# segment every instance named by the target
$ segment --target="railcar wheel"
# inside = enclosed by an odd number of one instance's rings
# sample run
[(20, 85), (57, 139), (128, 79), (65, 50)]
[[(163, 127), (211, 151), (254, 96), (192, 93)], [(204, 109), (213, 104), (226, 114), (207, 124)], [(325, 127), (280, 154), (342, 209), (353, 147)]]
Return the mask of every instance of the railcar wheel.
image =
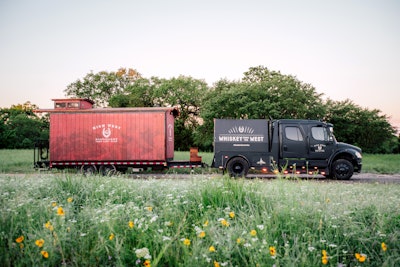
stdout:
[(345, 159), (339, 159), (335, 161), (332, 166), (332, 174), (334, 178), (342, 180), (348, 180), (352, 177), (354, 170), (352, 163)]
[(244, 177), (247, 175), (249, 168), (248, 162), (244, 159), (240, 157), (235, 157), (228, 162), (227, 167), (228, 172), (231, 177)]
[(117, 173), (116, 168), (114, 165), (102, 165), (99, 170), (100, 173), (104, 176), (111, 176), (116, 174)]
[(91, 176), (96, 174), (97, 173), (97, 169), (95, 165), (82, 165), (81, 169), (81, 173), (86, 176)]

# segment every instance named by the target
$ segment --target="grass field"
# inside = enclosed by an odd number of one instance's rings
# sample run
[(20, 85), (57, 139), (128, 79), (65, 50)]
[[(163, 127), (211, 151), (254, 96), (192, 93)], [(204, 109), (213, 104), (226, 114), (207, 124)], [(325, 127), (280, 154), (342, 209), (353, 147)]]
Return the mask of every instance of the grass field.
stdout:
[[(30, 173), (34, 172), (33, 165), (33, 150), (0, 150), (0, 173)], [(371, 154), (363, 154), (363, 168), (362, 172), (367, 173), (397, 174), (400, 174), (400, 154), (393, 154), (385, 155), (379, 154), (375, 155)], [(202, 156), (202, 161), (207, 164), (211, 165), (213, 153), (209, 152), (200, 152), (198, 156)], [(180, 152), (176, 151), (174, 160), (189, 160), (189, 152)]]
[(383, 184), (348, 184), (337, 182), (324, 182), (301, 180), (284, 180), (232, 179), (221, 176), (194, 175), (188, 179), (133, 179), (126, 176), (114, 177), (93, 176), (87, 177), (69, 174), (32, 174), (0, 174), (0, 266), (212, 266), (400, 266), (400, 186)]

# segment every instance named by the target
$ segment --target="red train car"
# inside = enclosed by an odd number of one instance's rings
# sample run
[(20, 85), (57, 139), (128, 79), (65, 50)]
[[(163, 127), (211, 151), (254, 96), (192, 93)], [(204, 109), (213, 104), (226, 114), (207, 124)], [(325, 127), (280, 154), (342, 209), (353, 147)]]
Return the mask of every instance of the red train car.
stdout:
[(201, 158), (197, 156), (197, 150), (191, 151), (191, 158), (186, 162), (174, 161), (174, 119), (178, 114), (178, 110), (174, 108), (93, 108), (93, 102), (86, 99), (54, 99), (54, 109), (37, 110), (36, 112), (47, 112), (50, 116), (50, 139), (48, 144), (39, 142), (35, 149), (35, 167), (45, 166), (52, 168), (79, 168), (84, 172), (102, 172), (125, 171), (128, 167), (141, 168), (198, 167), (202, 165)]

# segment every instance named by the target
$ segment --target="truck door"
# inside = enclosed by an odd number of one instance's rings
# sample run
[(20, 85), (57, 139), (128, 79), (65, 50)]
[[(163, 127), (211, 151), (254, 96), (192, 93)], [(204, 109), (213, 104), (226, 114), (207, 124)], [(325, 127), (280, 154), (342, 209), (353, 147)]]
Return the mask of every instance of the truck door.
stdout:
[(281, 125), (281, 153), (283, 161), (281, 165), (287, 162), (289, 167), (294, 164), (301, 165), (305, 164), (305, 160), (307, 156), (308, 150), (306, 143), (306, 139), (305, 134), (303, 129), (300, 125), (292, 124), (287, 125)]
[(309, 142), (309, 157), (311, 161), (314, 161), (314, 166), (325, 167), (327, 164), (327, 160), (334, 151), (334, 141), (329, 136), (327, 128), (322, 125), (310, 125)]

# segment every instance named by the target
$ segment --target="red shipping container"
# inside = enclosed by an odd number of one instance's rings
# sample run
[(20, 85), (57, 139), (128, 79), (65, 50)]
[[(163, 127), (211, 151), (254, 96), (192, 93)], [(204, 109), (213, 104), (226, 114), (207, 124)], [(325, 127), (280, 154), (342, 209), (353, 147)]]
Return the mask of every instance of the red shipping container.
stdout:
[(50, 162), (75, 162), (98, 161), (165, 161), (172, 160), (174, 156), (174, 117), (177, 111), (172, 108), (108, 108), (104, 109), (53, 110), (50, 113)]

